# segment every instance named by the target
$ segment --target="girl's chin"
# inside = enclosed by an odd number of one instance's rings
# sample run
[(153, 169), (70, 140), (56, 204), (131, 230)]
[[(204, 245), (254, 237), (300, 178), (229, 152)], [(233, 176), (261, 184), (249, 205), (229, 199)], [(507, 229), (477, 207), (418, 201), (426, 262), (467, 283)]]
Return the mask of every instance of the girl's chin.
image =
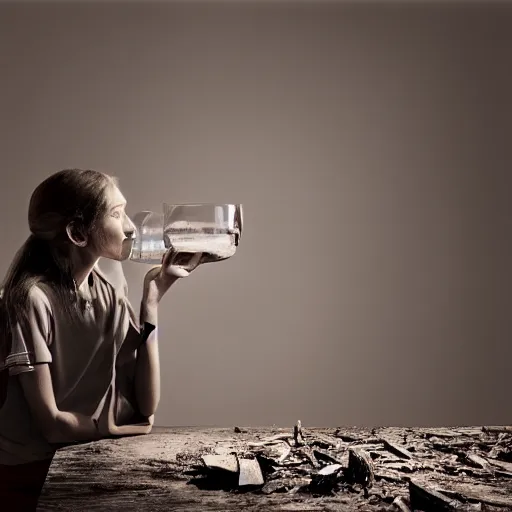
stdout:
[(133, 245), (133, 240), (128, 239), (123, 242), (122, 247), (121, 253), (119, 256), (119, 261), (124, 261), (129, 259), (132, 253)]
[(132, 251), (132, 245), (123, 244), (122, 248), (117, 251), (108, 251), (103, 253), (102, 256), (104, 258), (117, 261), (125, 261), (129, 259), (131, 255)]

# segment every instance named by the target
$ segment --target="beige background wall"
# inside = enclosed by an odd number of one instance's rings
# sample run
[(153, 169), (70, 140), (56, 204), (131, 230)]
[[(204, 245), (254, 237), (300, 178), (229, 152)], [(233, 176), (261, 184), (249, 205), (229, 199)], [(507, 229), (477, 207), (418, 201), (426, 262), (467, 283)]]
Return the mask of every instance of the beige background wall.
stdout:
[[(161, 348), (163, 392), (157, 425), (291, 425), (299, 418), (306, 425), (382, 425), (493, 424), (511, 422), (512, 290), (511, 120), (512, 116), (512, 7), (485, 3), (440, 5), (301, 3), (242, 5), (209, 2), (188, 4), (34, 5), (0, 6), (0, 196), (3, 218), (0, 270), (3, 275), (15, 250), (27, 236), (26, 211), (31, 190), (48, 174), (66, 167), (94, 168), (118, 175), (131, 210), (159, 209), (161, 202), (244, 202), (245, 234), (237, 255), (227, 262), (202, 267), (172, 290), (161, 305)], [(138, 308), (144, 265), (125, 263), (133, 303)]]

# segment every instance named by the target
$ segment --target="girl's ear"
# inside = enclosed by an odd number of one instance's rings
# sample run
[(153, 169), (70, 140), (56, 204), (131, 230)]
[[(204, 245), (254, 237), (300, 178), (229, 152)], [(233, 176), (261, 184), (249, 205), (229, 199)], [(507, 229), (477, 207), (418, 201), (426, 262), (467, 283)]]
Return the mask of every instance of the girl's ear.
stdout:
[(73, 220), (66, 227), (66, 232), (69, 239), (73, 244), (79, 247), (83, 247), (87, 246), (88, 240), (87, 235), (77, 225)]

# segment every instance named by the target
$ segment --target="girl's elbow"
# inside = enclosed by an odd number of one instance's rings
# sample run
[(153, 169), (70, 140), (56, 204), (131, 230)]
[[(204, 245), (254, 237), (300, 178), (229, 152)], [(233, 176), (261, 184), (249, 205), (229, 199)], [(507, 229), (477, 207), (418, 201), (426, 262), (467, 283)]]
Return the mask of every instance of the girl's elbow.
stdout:
[(156, 402), (152, 404), (141, 404), (141, 406), (139, 406), (139, 413), (143, 416), (147, 418), (153, 417), (154, 419), (154, 413), (155, 415), (158, 406), (158, 402)]

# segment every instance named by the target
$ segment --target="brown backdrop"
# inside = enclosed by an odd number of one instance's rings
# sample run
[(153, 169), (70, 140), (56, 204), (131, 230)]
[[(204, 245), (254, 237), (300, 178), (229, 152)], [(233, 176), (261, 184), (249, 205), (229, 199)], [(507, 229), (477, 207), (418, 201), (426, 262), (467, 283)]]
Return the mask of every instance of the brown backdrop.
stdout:
[[(28, 4), (0, 5), (0, 157), (2, 177), (0, 196), (3, 218), (0, 271), (4, 273), (14, 252), (27, 236), (26, 213), (30, 192), (46, 175), (66, 167), (93, 167), (118, 175), (131, 210), (159, 209), (162, 202), (244, 202), (245, 234), (237, 256), (226, 262), (204, 266), (170, 292), (161, 306), (161, 348), (163, 391), (157, 425), (292, 425), (298, 418), (306, 425), (380, 425), (493, 424), (511, 422), (510, 373), (512, 350), (512, 206), (511, 202), (512, 8), (503, 3), (401, 4), (232, 3), (150, 4), (141, 3), (100, 5)], [(133, 302), (138, 309), (144, 265), (125, 263)]]

